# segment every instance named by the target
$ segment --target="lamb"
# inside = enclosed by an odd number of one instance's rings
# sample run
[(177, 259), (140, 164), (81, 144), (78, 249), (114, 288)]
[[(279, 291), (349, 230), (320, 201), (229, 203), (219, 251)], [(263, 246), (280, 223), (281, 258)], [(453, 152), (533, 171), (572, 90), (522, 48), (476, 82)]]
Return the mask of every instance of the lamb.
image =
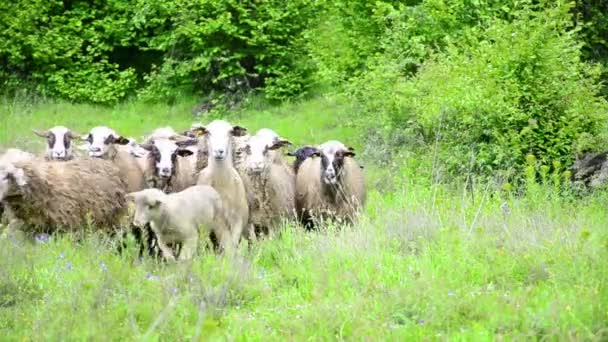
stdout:
[(208, 237), (212, 231), (218, 239), (221, 247), (225, 247), (231, 240), (229, 227), (225, 216), (223, 204), (219, 193), (209, 185), (196, 185), (177, 193), (167, 194), (158, 189), (147, 189), (127, 195), (127, 199), (135, 202), (135, 213), (133, 221), (134, 225), (142, 227), (149, 223), (158, 239), (158, 244), (164, 258), (174, 261), (175, 257), (173, 251), (168, 245), (182, 244), (178, 259), (183, 260), (191, 259), (198, 249), (199, 229), (203, 229), (203, 235)]
[(127, 189), (128, 192), (133, 192), (141, 190), (146, 187), (142, 170), (134, 156), (124, 149), (118, 149), (116, 145), (126, 145), (130, 143), (129, 140), (119, 135), (113, 130), (104, 126), (99, 126), (92, 129), (88, 135), (84, 139), (88, 144), (89, 157), (105, 159), (112, 161), (120, 170), (121, 176), (126, 180), (128, 188)]
[(63, 126), (55, 126), (44, 132), (33, 130), (34, 134), (47, 140), (48, 146), (44, 157), (48, 160), (57, 160), (64, 161), (73, 159), (74, 155), (72, 147), (72, 140), (80, 137), (80, 135)]
[(0, 200), (23, 225), (19, 229), (26, 234), (39, 233), (51, 233), (59, 231), (68, 231), (79, 232), (90, 222), (106, 231), (115, 232), (120, 226), (120, 221), (126, 213), (126, 185), (117, 167), (109, 161), (90, 159), (77, 159), (60, 163), (49, 161), (33, 160), (0, 163)]
[[(282, 147), (291, 144), (288, 140), (279, 138), (277, 134), (270, 130), (266, 129), (259, 131), (245, 143), (246, 168), (243, 179), (247, 179), (246, 188), (248, 195), (252, 198), (250, 204), (250, 223), (254, 226), (256, 233), (271, 234), (278, 226), (282, 218), (286, 218), (295, 214), (294, 199), (295, 176), (292, 170), (284, 161), (281, 155), (275, 152)], [(269, 130), (274, 134), (266, 134)]]
[(215, 120), (206, 127), (203, 128), (205, 143), (209, 151), (208, 162), (208, 166), (202, 170), (197, 180), (197, 184), (202, 185), (210, 185), (219, 193), (226, 209), (225, 213), (230, 227), (231, 237), (231, 246), (237, 246), (242, 235), (245, 227), (248, 223), (249, 213), (249, 209), (244, 184), (238, 172), (234, 169), (232, 156), (233, 138), (245, 135), (246, 129), (239, 126), (232, 126), (228, 122), (221, 120)]
[(341, 142), (333, 140), (322, 144), (311, 158), (306, 159), (300, 166), (296, 179), (296, 209), (299, 217), (308, 229), (312, 228), (319, 219), (332, 219), (349, 224), (353, 222), (365, 204), (366, 194), (362, 170), (354, 159), (355, 153), (353, 149), (345, 147)]
[(158, 138), (140, 146), (142, 148), (148, 152), (146, 158), (147, 166), (145, 167), (144, 176), (147, 184), (151, 187), (160, 189), (167, 193), (181, 191), (195, 184), (197, 180), (195, 176), (196, 158), (193, 151), (187, 148), (187, 147), (197, 144), (197, 140), (188, 138), (176, 140), (179, 137), (175, 136), (170, 139), (166, 138)]

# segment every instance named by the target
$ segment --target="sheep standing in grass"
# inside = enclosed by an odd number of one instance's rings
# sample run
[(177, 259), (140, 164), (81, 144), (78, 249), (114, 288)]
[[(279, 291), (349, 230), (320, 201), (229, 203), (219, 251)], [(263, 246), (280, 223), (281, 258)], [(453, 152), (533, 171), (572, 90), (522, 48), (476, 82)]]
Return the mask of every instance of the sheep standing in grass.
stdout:
[(296, 208), (299, 216), (308, 229), (319, 219), (335, 219), (339, 222), (352, 223), (365, 204), (366, 196), (363, 174), (361, 168), (353, 158), (355, 154), (352, 148), (348, 148), (338, 141), (329, 141), (319, 146), (312, 158), (308, 158), (300, 165), (296, 180)]
[(32, 131), (37, 135), (47, 140), (47, 147), (45, 157), (48, 160), (57, 160), (64, 161), (73, 159), (74, 155), (71, 141), (80, 137), (80, 135), (73, 132), (67, 128), (62, 126), (55, 126), (48, 130), (43, 132), (35, 130)]
[(247, 179), (246, 188), (250, 202), (250, 222), (254, 227), (256, 233), (268, 234), (274, 231), (279, 225), (282, 218), (295, 217), (294, 197), (295, 179), (293, 172), (283, 159), (281, 154), (277, 153), (280, 148), (291, 143), (270, 130), (264, 129), (249, 138), (244, 147), (245, 161), (245, 169), (243, 173), (243, 179)]
[(156, 236), (164, 258), (171, 260), (175, 260), (174, 252), (168, 245), (182, 244), (178, 259), (183, 260), (191, 259), (198, 249), (199, 235), (209, 236), (212, 231), (219, 240), (220, 247), (224, 248), (231, 243), (231, 237), (221, 198), (218, 192), (210, 186), (204, 185), (196, 185), (177, 193), (167, 194), (158, 189), (148, 189), (138, 192), (128, 194), (127, 198), (135, 203), (135, 213), (133, 223), (141, 227), (149, 223)]
[(112, 162), (90, 159), (79, 159), (62, 163), (36, 160), (0, 163), (0, 200), (23, 225), (20, 229), (26, 233), (51, 233), (57, 231), (81, 231), (90, 222), (97, 227), (113, 230), (120, 228), (120, 221), (126, 213), (126, 185), (117, 167)]
[(133, 192), (141, 190), (145, 188), (145, 183), (143, 173), (134, 156), (124, 149), (117, 148), (117, 145), (126, 145), (130, 143), (129, 140), (119, 135), (113, 130), (104, 126), (100, 126), (92, 129), (85, 139), (88, 144), (89, 157), (98, 158), (109, 160), (116, 164), (120, 170), (122, 176), (127, 182), (129, 192)]
[(230, 228), (232, 239), (232, 246), (237, 246), (242, 235), (245, 227), (248, 223), (249, 213), (249, 209), (243, 182), (238, 172), (234, 169), (232, 155), (233, 141), (233, 137), (243, 136), (247, 130), (238, 126), (232, 126), (228, 122), (221, 120), (215, 120), (204, 128), (204, 138), (209, 151), (208, 161), (208, 165), (200, 174), (198, 178), (197, 184), (202, 185), (211, 185), (220, 195), (223, 202)]

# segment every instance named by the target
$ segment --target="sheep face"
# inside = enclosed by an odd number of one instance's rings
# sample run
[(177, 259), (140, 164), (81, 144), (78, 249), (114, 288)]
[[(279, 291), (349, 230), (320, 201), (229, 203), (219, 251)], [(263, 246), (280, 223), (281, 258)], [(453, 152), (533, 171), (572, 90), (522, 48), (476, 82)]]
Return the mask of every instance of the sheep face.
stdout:
[(161, 214), (160, 209), (164, 196), (161, 190), (155, 189), (147, 189), (140, 191), (127, 194), (126, 199), (135, 204), (135, 210), (133, 218), (133, 224), (139, 227), (143, 227), (150, 222), (158, 220)]
[(175, 167), (178, 155), (182, 157), (192, 155), (192, 151), (185, 148), (185, 146), (196, 144), (196, 140), (175, 141), (167, 139), (157, 139), (151, 144), (145, 144), (141, 146), (145, 150), (149, 151), (149, 155), (154, 161), (157, 176), (167, 179), (174, 175), (176, 170)]
[(111, 145), (116, 144), (125, 145), (129, 144), (129, 140), (123, 137), (118, 135), (115, 131), (107, 127), (103, 126), (99, 126), (92, 129), (85, 139), (88, 144), (88, 152), (90, 157), (101, 157), (105, 156), (108, 152)]
[(23, 170), (14, 166), (9, 163), (0, 165), (0, 202), (6, 197), (14, 194), (18, 192), (19, 188), (27, 184), (25, 175)]
[(250, 137), (245, 146), (245, 151), (247, 155), (247, 169), (251, 172), (255, 174), (261, 173), (268, 168), (268, 167), (272, 162), (269, 156), (269, 151), (276, 150), (291, 143), (287, 140), (281, 139), (277, 137), (269, 139), (266, 137), (257, 135)]
[(231, 138), (246, 135), (246, 129), (239, 126), (231, 126), (228, 122), (221, 120), (215, 120), (206, 127), (202, 128), (205, 136), (210, 158), (212, 157), (215, 161), (222, 161), (231, 158), (232, 154), (231, 147)]
[(297, 172), (301, 164), (308, 158), (312, 157), (316, 155), (320, 155), (320, 151), (316, 147), (308, 145), (300, 147), (293, 152), (289, 152), (288, 155), (296, 158), (294, 162), (294, 170)]
[(73, 158), (72, 148), (71, 144), (72, 140), (78, 138), (79, 135), (62, 126), (56, 126), (44, 132), (34, 130), (33, 133), (47, 140), (48, 145), (46, 153), (49, 160), (68, 160)]
[(322, 170), (321, 170), (323, 182), (328, 185), (335, 185), (340, 181), (345, 157), (355, 157), (354, 149), (345, 147), (342, 143), (335, 141), (331, 141), (321, 145), (318, 152), (314, 154), (321, 157), (321, 162)]

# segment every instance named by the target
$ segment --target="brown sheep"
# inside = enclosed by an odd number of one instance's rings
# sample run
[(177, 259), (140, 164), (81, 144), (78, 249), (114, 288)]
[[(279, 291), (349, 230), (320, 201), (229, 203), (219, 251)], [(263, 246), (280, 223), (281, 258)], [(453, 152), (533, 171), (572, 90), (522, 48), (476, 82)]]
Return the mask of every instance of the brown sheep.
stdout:
[(0, 164), (0, 199), (23, 224), (20, 228), (24, 233), (51, 233), (57, 231), (81, 231), (89, 222), (102, 229), (114, 231), (120, 227), (120, 220), (126, 215), (126, 185), (117, 167), (112, 162), (92, 159), (80, 159), (61, 163), (35, 160)]
[(330, 219), (349, 224), (353, 222), (365, 204), (366, 196), (363, 174), (361, 168), (353, 158), (355, 154), (352, 148), (347, 148), (341, 143), (337, 141), (329, 141), (319, 146), (319, 151), (314, 154), (312, 158), (305, 159), (299, 169), (296, 179), (296, 208), (298, 215), (307, 228), (311, 228), (321, 220)]

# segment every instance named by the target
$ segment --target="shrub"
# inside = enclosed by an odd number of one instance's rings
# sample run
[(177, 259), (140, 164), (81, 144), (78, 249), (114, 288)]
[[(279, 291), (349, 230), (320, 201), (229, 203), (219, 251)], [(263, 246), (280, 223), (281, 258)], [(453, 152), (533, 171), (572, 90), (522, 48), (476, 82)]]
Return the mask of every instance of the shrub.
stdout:
[(265, 87), (268, 98), (281, 100), (301, 94), (307, 90), (312, 65), (306, 60), (303, 33), (311, 24), (316, 4), (309, 0), (297, 0), (286, 3), (274, 0), (256, 1), (216, 0), (178, 0), (174, 1), (142, 0), (131, 2), (112, 0), (95, 2), (79, 1), (65, 1), (18, 0), (1, 3), (0, 11), (0, 89), (9, 92), (27, 86), (49, 95), (79, 101), (106, 103), (114, 102), (138, 91), (149, 100), (170, 99), (181, 93), (205, 94), (212, 90), (233, 91)]
[(464, 172), (509, 178), (520, 178), (527, 154), (535, 155), (542, 165), (570, 165), (575, 153), (594, 148), (604, 127), (607, 105), (598, 95), (598, 69), (581, 62), (581, 45), (576, 39), (577, 32), (572, 26), (569, 4), (543, 8), (530, 5), (512, 12), (509, 19), (491, 19), (485, 31), (476, 27), (463, 31), (458, 40), (447, 41), (445, 51), (433, 54), (433, 58), (423, 63), (416, 77), (406, 78), (401, 59), (382, 58), (382, 63), (354, 82), (351, 93), (362, 107), (378, 122), (378, 114), (390, 122), (389, 129), (406, 130), (421, 137), (413, 140), (421, 143), (412, 146), (426, 153), (437, 144), (439, 160), (451, 175), (458, 176)]

